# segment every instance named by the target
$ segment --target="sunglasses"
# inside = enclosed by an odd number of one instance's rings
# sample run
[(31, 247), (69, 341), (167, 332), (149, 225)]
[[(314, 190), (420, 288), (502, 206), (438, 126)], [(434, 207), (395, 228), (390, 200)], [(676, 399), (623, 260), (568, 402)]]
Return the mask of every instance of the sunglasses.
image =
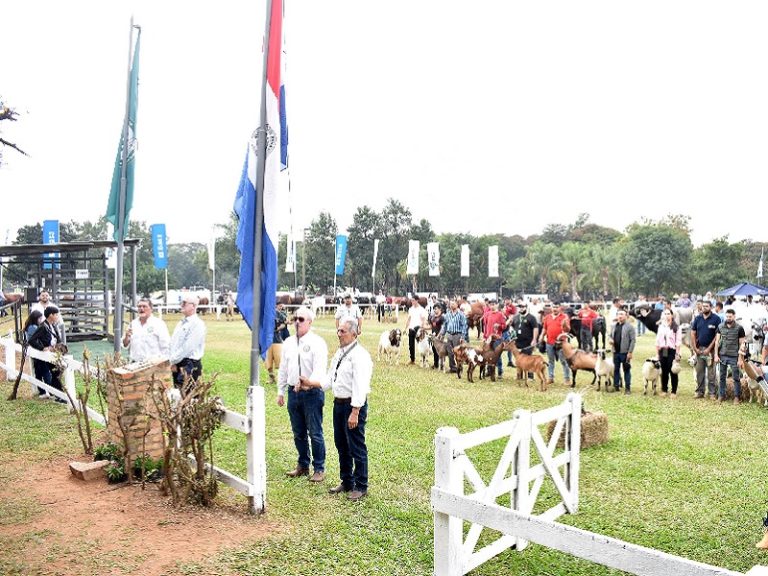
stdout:
[(337, 331), (337, 334), (342, 335), (347, 334), (349, 330), (339, 329)]
[(307, 319), (302, 317), (297, 317), (296, 316), (295, 321), (299, 323), (302, 323)]

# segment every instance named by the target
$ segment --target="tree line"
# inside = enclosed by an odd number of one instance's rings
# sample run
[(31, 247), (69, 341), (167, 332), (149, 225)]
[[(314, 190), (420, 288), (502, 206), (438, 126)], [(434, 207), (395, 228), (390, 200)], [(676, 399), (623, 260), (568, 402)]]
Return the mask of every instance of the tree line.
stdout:
[[(475, 292), (497, 292), (502, 294), (545, 293), (554, 298), (595, 299), (643, 293), (649, 297), (683, 291), (700, 293), (724, 288), (741, 281), (754, 281), (764, 244), (747, 240), (731, 243), (726, 235), (694, 249), (691, 239), (690, 218), (684, 215), (670, 215), (658, 221), (641, 220), (620, 231), (589, 222), (589, 214), (580, 214), (572, 224), (549, 224), (538, 234), (525, 237), (515, 234), (472, 235), (467, 233), (435, 233), (429, 220), (414, 222), (410, 208), (391, 198), (380, 212), (366, 206), (358, 207), (348, 231), (348, 252), (344, 274), (336, 278), (337, 286), (350, 286), (366, 291), (400, 295), (410, 292), (437, 292), (441, 294), (465, 294)], [(284, 272), (287, 238), (282, 233), (279, 240), (279, 289), (288, 291), (305, 286), (308, 294), (329, 294), (334, 284), (335, 239), (340, 230), (331, 213), (321, 212), (302, 233), (296, 234), (296, 273)], [(212, 286), (207, 251), (203, 243), (168, 243), (168, 276), (170, 288), (195, 285)], [(240, 259), (235, 245), (237, 218), (232, 214), (229, 222), (217, 226), (220, 233), (215, 246), (217, 287), (236, 289)], [(128, 237), (142, 240), (137, 259), (137, 289), (145, 295), (164, 288), (164, 271), (154, 269), (150, 230), (145, 222), (130, 221)], [(65, 242), (108, 239), (106, 219), (102, 218), (95, 222), (69, 222), (60, 224), (60, 241)], [(42, 236), (42, 223), (21, 226), (13, 244), (40, 244)], [(420, 267), (418, 275), (406, 275), (407, 242), (412, 239), (421, 242)], [(440, 276), (428, 276), (426, 242), (439, 242)], [(488, 246), (499, 246), (499, 278), (488, 278)], [(26, 285), (26, 270), (8, 263), (5, 281), (18, 285)], [(470, 246), (470, 277), (460, 276), (460, 252), (463, 244)], [(375, 278), (372, 273), (374, 239), (379, 241)]]

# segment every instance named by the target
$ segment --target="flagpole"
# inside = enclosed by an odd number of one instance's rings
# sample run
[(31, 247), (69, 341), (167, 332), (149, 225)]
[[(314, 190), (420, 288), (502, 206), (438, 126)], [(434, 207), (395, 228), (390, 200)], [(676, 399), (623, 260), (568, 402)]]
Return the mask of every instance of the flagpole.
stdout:
[(130, 21), (126, 95), (126, 105), (122, 135), (121, 158), (121, 174), (119, 191), (117, 229), (117, 254), (115, 288), (115, 304), (113, 322), (114, 344), (114, 352), (119, 353), (121, 349), (123, 314), (123, 255), (125, 231), (124, 226), (127, 182), (127, 167), (130, 105), (131, 83), (131, 69), (134, 25), (132, 15)]

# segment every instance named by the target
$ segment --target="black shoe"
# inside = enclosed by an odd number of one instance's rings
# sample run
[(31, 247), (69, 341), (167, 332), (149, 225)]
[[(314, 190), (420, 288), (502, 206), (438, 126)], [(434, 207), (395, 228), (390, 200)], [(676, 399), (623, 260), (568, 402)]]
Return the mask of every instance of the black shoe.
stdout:
[(348, 487), (343, 484), (340, 484), (334, 487), (330, 488), (329, 488), (328, 492), (331, 494), (337, 494), (346, 492), (350, 492), (352, 489)]
[(513, 363), (510, 360), (509, 362), (508, 360), (507, 367), (514, 367)]
[(624, 393), (626, 395), (631, 395), (631, 391), (630, 389), (626, 389)]

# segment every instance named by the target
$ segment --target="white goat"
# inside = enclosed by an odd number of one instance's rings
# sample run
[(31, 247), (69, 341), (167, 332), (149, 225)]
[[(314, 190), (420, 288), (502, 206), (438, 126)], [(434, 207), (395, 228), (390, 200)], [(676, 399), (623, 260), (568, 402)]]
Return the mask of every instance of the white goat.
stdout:
[(602, 381), (605, 377), (605, 386), (603, 390), (608, 391), (609, 387), (613, 385), (614, 367), (612, 360), (606, 357), (606, 352), (604, 349), (596, 350), (597, 358), (595, 368), (595, 372), (597, 380), (597, 390), (600, 391)]
[(429, 359), (432, 355), (432, 350), (430, 341), (427, 337), (426, 332), (423, 328), (419, 328), (416, 335), (416, 355), (420, 360), (421, 366), (426, 369), (429, 365)]
[(651, 382), (653, 395), (657, 395), (657, 384), (661, 372), (660, 369), (660, 361), (656, 358), (648, 358), (643, 364), (642, 371), (644, 382), (644, 395), (647, 395), (648, 385)]

